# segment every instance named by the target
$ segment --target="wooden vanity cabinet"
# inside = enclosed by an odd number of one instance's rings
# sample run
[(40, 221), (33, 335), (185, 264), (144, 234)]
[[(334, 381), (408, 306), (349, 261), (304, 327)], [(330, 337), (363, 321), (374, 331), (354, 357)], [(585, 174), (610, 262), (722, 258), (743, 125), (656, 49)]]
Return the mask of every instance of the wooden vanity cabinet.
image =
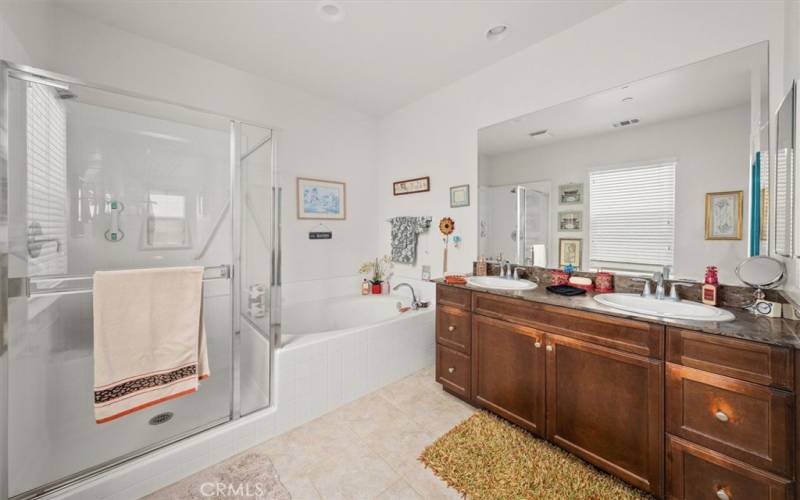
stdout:
[(559, 335), (548, 334), (546, 344), (547, 366), (547, 436), (548, 440), (606, 471), (643, 490), (659, 495), (662, 491), (663, 461), (663, 365), (661, 361)]
[(472, 383), (474, 404), (497, 414), (537, 435), (545, 437), (545, 364), (544, 333), (535, 329), (476, 315), (473, 319), (473, 328)]
[(666, 328), (660, 324), (571, 309), (457, 287), (437, 286), (437, 379), (448, 392), (510, 421), (656, 497), (675, 499), (800, 499), (797, 477), (800, 472), (800, 420), (796, 418), (800, 384), (800, 350), (677, 328)]

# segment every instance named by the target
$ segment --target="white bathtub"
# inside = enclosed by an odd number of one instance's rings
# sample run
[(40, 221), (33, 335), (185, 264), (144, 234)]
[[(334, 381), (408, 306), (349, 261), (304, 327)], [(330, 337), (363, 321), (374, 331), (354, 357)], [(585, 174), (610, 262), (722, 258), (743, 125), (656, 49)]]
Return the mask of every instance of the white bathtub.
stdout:
[(281, 319), (282, 345), (286, 346), (298, 341), (298, 336), (323, 333), (330, 334), (338, 334), (365, 327), (372, 327), (396, 321), (400, 321), (424, 314), (433, 315), (433, 303), (429, 308), (412, 311), (400, 312), (398, 305), (408, 306), (412, 300), (404, 296), (366, 295), (337, 297), (284, 305)]
[(276, 389), (277, 431), (282, 432), (308, 421), (433, 363), (435, 352), (435, 312), (432, 304), (430, 308), (399, 313), (396, 302), (410, 303), (410, 298), (401, 295), (383, 296), (348, 295), (307, 301), (285, 303), (282, 311), (280, 344), (276, 352)]

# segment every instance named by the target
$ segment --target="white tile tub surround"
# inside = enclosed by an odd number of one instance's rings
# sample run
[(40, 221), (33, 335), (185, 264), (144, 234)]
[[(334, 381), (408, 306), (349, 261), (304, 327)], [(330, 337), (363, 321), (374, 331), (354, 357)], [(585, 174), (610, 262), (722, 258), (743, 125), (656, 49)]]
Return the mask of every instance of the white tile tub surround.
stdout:
[[(275, 406), (220, 426), (118, 467), (94, 479), (46, 497), (51, 499), (98, 500), (104, 499), (125, 500), (142, 497), (269, 439), (294, 428), (432, 364), (435, 352), (435, 311), (431, 309), (379, 325), (367, 325), (341, 332), (312, 334), (293, 346), (277, 350), (275, 358)], [(409, 282), (425, 300), (435, 301), (435, 284), (402, 278), (394, 283)], [(335, 298), (337, 290), (353, 295), (345, 278), (315, 284)], [(349, 277), (349, 283), (358, 285), (361, 278)], [(408, 296), (405, 290), (397, 296)]]

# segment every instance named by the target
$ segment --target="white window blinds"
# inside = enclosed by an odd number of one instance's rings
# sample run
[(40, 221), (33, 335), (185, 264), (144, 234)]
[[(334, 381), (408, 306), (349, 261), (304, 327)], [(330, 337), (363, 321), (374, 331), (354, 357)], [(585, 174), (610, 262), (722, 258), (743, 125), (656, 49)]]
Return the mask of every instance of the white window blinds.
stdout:
[(27, 170), (28, 240), (33, 243), (28, 245), (29, 275), (64, 274), (67, 270), (66, 251), (67, 231), (66, 166), (66, 139), (67, 131), (66, 112), (63, 102), (58, 98), (53, 89), (45, 85), (29, 84), (27, 90)]
[(673, 264), (675, 197), (675, 161), (647, 165), (590, 172), (589, 181), (590, 265), (594, 268), (647, 271)]

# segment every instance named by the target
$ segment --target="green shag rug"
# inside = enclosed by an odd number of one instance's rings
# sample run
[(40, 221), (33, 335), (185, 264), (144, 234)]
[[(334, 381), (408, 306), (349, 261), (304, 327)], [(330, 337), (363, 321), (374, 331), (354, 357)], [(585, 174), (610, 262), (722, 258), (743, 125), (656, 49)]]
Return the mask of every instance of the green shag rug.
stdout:
[(644, 499), (651, 498), (645, 493), (597, 469), (571, 454), (554, 446), (499, 418), (481, 411), (456, 426), (424, 450), (418, 459), (449, 485), (471, 500), (528, 499), (581, 499), (585, 500), (618, 499)]

